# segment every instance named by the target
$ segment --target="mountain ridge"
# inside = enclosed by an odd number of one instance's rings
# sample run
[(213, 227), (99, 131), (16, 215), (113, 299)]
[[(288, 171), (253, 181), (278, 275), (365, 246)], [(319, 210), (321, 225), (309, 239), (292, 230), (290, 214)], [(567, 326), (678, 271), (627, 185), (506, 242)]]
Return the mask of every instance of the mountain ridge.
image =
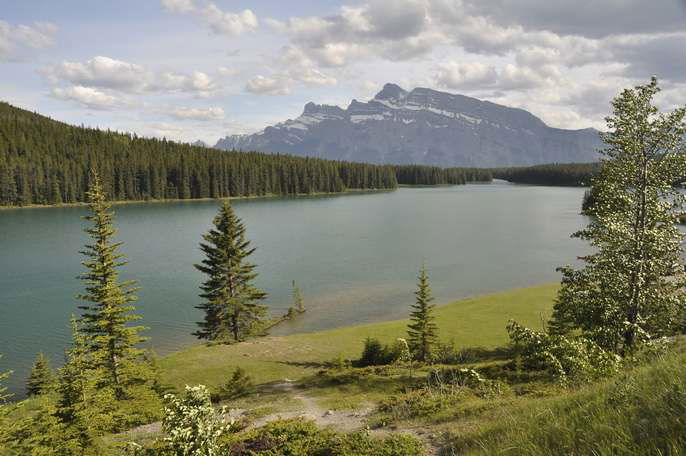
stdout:
[(254, 134), (228, 136), (219, 140), (215, 147), (221, 149), (255, 150), (272, 153), (283, 153), (341, 160), (404, 164), (411, 163), (444, 166), (470, 166), (487, 167), (529, 165), (554, 162), (588, 162), (598, 159), (596, 149), (602, 145), (595, 129), (567, 130), (548, 126), (539, 118), (528, 111), (466, 96), (420, 87), (408, 91), (393, 83), (387, 83), (368, 103), (352, 99), (347, 108), (310, 102), (306, 104), (300, 116), (268, 127)]

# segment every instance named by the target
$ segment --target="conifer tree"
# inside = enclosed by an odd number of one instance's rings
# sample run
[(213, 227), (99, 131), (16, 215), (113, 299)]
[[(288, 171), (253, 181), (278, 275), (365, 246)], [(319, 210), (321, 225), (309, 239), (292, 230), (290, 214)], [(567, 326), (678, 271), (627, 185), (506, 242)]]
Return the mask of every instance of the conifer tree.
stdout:
[(625, 90), (612, 102), (613, 115), (607, 118), (608, 132), (601, 135), (608, 147), (600, 152), (604, 155), (601, 174), (593, 181), (594, 204), (588, 211), (593, 218), (589, 226), (573, 236), (589, 241), (596, 252), (583, 258), (585, 265), (578, 270), (568, 266), (561, 268), (563, 279), (550, 326), (552, 333), (563, 333), (577, 329), (606, 349), (625, 354), (632, 351), (638, 342), (656, 336), (669, 335), (682, 324), (686, 309), (686, 277), (682, 253), (683, 236), (676, 226), (678, 216), (682, 213), (684, 198), (674, 184), (682, 181), (686, 173), (686, 158), (684, 143), (686, 108), (677, 109), (669, 113), (659, 113), (652, 101), (660, 89), (654, 77), (649, 84)]
[(83, 218), (92, 224), (84, 230), (91, 237), (91, 243), (86, 245), (81, 253), (87, 258), (82, 263), (88, 271), (79, 277), (86, 283), (85, 293), (78, 297), (85, 303), (79, 307), (83, 312), (80, 319), (80, 324), (88, 354), (89, 367), (96, 372), (100, 387), (112, 388), (117, 399), (127, 399), (127, 388), (145, 382), (146, 373), (142, 372), (142, 350), (136, 347), (144, 340), (139, 334), (143, 327), (129, 325), (141, 318), (132, 312), (136, 309), (132, 304), (136, 299), (134, 281), (119, 282), (119, 268), (126, 264), (117, 250), (121, 244), (113, 241), (115, 230), (113, 226), (114, 213), (110, 209), (111, 205), (107, 202), (102, 184), (97, 173), (93, 172), (88, 198), (90, 214)]
[(49, 361), (41, 351), (37, 356), (28, 379), (26, 388), (28, 396), (34, 396), (42, 394), (48, 391), (54, 385), (54, 376), (49, 364)]
[(201, 288), (201, 296), (205, 301), (197, 307), (205, 312), (204, 321), (198, 323), (200, 328), (195, 334), (200, 338), (215, 341), (240, 341), (253, 332), (258, 322), (266, 314), (266, 307), (259, 302), (267, 297), (266, 293), (253, 286), (252, 282), (257, 275), (254, 271), (255, 265), (246, 260), (255, 250), (245, 236), (245, 226), (235, 214), (229, 202), (225, 201), (221, 207), (213, 222), (214, 228), (203, 236), (204, 242), (199, 245), (206, 258), (194, 267), (208, 276)]
[[(11, 394), (7, 394), (7, 387), (2, 385), (2, 381), (6, 379), (11, 375), (12, 375), (12, 371), (8, 371), (10, 372), (0, 372), (0, 407), (2, 407), (8, 399), (12, 396)], [(2, 358), (2, 355), (0, 355), (0, 358)]]
[(304, 313), (305, 311), (304, 302), (300, 288), (294, 279), (292, 282), (292, 289), (294, 309), (299, 313)]
[(411, 306), (413, 310), (410, 317), (411, 322), (408, 326), (408, 344), (414, 356), (418, 361), (425, 362), (430, 360), (432, 351), (437, 341), (437, 328), (433, 311), (435, 305), (431, 304), (432, 298), (428, 275), (424, 264), (419, 273), (415, 304)]

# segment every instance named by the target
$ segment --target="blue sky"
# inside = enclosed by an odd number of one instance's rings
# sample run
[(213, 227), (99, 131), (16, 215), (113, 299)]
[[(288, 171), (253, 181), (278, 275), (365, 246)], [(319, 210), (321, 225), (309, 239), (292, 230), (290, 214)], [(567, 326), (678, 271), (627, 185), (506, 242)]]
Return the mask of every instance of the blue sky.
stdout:
[(663, 83), (662, 104), (667, 108), (686, 104), (686, 3), (682, 0), (662, 0), (655, 3), (635, 0), (426, 0), (292, 1), (186, 0), (92, 1), (0, 0), (0, 92), (2, 100), (70, 123), (91, 125), (186, 141), (201, 139), (212, 144), (222, 135), (254, 132), (270, 124), (298, 116), (308, 101), (346, 106), (353, 97), (362, 100), (372, 97), (385, 82), (394, 82), (409, 89), (420, 85), (528, 109), (551, 125), (566, 128), (601, 127), (612, 96), (623, 87), (645, 81), (655, 73)]

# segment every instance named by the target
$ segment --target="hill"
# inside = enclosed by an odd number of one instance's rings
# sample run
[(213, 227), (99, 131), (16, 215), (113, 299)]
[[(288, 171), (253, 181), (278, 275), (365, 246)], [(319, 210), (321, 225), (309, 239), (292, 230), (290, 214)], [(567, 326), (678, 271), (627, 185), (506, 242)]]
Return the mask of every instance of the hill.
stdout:
[(346, 109), (335, 106), (308, 103), (298, 118), (282, 122), (251, 135), (234, 135), (223, 138), (214, 146), (221, 149), (253, 150), (373, 163), (422, 164), (449, 167), (501, 167), (553, 163), (589, 162), (597, 159), (596, 149), (601, 145), (596, 131), (592, 129), (570, 130), (551, 128), (538, 118), (526, 111), (468, 97), (424, 88), (416, 88), (408, 92), (394, 84), (387, 84), (373, 99), (365, 103), (353, 100)]
[(397, 187), (395, 171), (392, 167), (258, 153), (220, 152), (214, 149), (103, 130), (73, 126), (0, 102), (0, 206), (17, 206), (84, 202), (91, 167), (97, 169), (103, 179), (106, 192), (112, 200), (185, 199), (340, 192), (350, 189), (387, 189)]

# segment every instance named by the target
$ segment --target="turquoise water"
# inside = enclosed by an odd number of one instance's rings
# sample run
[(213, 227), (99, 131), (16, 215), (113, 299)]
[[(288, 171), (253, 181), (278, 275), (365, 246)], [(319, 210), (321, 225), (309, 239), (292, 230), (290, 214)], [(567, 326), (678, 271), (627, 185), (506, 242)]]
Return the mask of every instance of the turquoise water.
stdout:
[[(568, 236), (588, 222), (578, 213), (584, 189), (524, 186), (496, 182), (492, 184), (429, 188), (401, 188), (394, 192), (357, 194), (339, 196), (241, 200), (233, 202), (257, 251), (253, 257), (260, 275), (256, 284), (270, 293), (267, 303), (274, 313), (284, 313), (291, 303), (291, 280), (298, 280), (309, 311), (296, 321), (277, 328), (273, 333), (282, 334), (404, 317), (413, 298), (417, 269), (425, 261), (438, 304), (464, 297), (559, 280), (555, 267), (572, 261), (587, 250), (583, 243)], [(0, 370), (13, 369), (15, 373), (7, 384), (14, 393), (23, 393), (23, 384), (36, 353), (43, 350), (57, 366), (69, 341), (69, 316), (77, 312), (75, 296), (81, 287), (76, 277), (81, 271), (79, 250), (85, 242), (83, 208), (51, 208), (0, 211), (0, 354)], [(201, 317), (195, 308), (201, 276), (192, 266), (202, 258), (197, 244), (217, 211), (218, 203), (213, 201), (116, 205), (118, 237), (129, 260), (124, 278), (137, 278), (141, 287), (138, 304), (152, 347), (162, 354), (194, 342), (194, 323)]]

